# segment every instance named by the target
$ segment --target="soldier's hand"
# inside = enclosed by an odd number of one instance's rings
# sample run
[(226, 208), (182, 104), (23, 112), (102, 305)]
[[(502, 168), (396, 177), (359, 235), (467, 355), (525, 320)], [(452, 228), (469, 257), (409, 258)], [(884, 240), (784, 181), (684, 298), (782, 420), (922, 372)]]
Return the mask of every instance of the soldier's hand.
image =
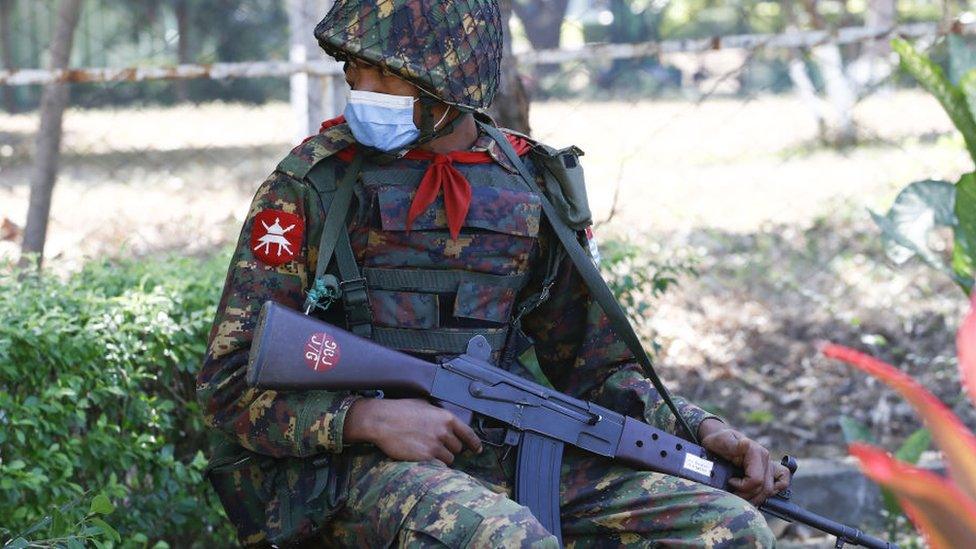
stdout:
[(790, 473), (788, 469), (770, 458), (769, 450), (739, 432), (728, 427), (723, 423), (710, 418), (701, 423), (699, 434), (702, 445), (705, 449), (726, 459), (743, 469), (745, 475), (741, 478), (733, 478), (728, 481), (736, 494), (756, 506), (761, 504), (770, 496), (789, 487)]
[(390, 458), (402, 461), (420, 461), (437, 460), (448, 466), (454, 461), (454, 457), (466, 447), (480, 453), (482, 449), (481, 442), (470, 426), (463, 423), (450, 412), (419, 399), (360, 399), (354, 403), (347, 414), (344, 426), (344, 440), (351, 442), (368, 442), (377, 446)]

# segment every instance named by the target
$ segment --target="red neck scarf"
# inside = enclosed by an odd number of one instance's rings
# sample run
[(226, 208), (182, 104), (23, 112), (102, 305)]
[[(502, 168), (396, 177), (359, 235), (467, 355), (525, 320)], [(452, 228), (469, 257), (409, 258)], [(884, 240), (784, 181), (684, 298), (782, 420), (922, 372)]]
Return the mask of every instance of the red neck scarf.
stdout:
[[(486, 151), (456, 151), (444, 154), (416, 149), (406, 152), (405, 159), (419, 161), (428, 161), (429, 165), (419, 185), (408, 212), (406, 225), (408, 232), (414, 220), (435, 202), (437, 196), (443, 192), (446, 216), (451, 237), (457, 239), (469, 209), (472, 195), (471, 186), (464, 176), (454, 165), (455, 163), (470, 164), (492, 163), (496, 160)], [(519, 156), (524, 155), (533, 146), (528, 140), (511, 134), (505, 134)], [(355, 154), (355, 147), (351, 144), (336, 155), (345, 162), (351, 162)], [(344, 116), (323, 122), (320, 132), (345, 122)]]

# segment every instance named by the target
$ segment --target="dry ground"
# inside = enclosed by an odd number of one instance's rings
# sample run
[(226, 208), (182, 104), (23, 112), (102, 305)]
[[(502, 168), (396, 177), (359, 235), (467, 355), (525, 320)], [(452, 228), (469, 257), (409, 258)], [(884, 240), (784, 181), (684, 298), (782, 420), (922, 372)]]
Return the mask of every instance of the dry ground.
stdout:
[[(962, 310), (962, 296), (938, 275), (920, 266), (892, 270), (885, 261), (864, 208), (884, 209), (904, 183), (927, 177), (953, 178), (972, 166), (935, 101), (915, 91), (879, 94), (859, 106), (857, 115), (867, 142), (856, 149), (839, 152), (815, 146), (813, 120), (797, 101), (789, 97), (764, 97), (752, 100), (712, 99), (700, 105), (681, 101), (625, 103), (545, 103), (532, 106), (535, 135), (554, 145), (578, 144), (584, 151), (592, 202), (598, 219), (613, 218), (597, 227), (600, 236), (632, 239), (654, 257), (696, 257), (702, 273), (658, 301), (644, 328), (656, 331), (662, 344), (662, 374), (687, 395), (723, 413), (775, 447), (824, 456), (844, 452), (837, 422), (842, 413), (867, 421), (889, 447), (916, 426), (909, 409), (875, 383), (816, 356), (814, 341), (825, 338), (869, 348), (906, 366), (945, 399), (963, 409), (953, 369), (951, 333)], [(55, 268), (71, 269), (86, 258), (105, 254), (212, 253), (235, 238), (253, 190), (294, 142), (287, 105), (257, 107), (218, 104), (166, 109), (69, 112), (66, 121), (66, 157), (55, 199), (48, 253)], [(0, 117), (0, 215), (21, 224), (26, 209), (29, 143), (36, 119), (26, 115)], [(0, 242), (0, 256), (14, 254), (14, 244)]]

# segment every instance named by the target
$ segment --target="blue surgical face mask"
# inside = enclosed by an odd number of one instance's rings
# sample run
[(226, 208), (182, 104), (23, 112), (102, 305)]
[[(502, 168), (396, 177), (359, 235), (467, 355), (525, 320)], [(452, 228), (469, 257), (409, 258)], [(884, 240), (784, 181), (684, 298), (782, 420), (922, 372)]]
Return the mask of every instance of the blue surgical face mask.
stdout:
[(387, 152), (399, 150), (416, 141), (421, 135), (413, 120), (415, 97), (394, 95), (373, 92), (352, 90), (344, 114), (353, 135), (360, 144)]

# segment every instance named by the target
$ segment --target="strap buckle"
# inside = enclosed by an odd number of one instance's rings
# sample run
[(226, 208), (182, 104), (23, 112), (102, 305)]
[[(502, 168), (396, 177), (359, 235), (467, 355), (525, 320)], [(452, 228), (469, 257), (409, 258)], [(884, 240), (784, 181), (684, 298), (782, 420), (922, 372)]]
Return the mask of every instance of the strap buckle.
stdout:
[(351, 331), (363, 337), (371, 337), (372, 312), (370, 307), (367, 289), (367, 281), (363, 276), (339, 282), (340, 289), (348, 323)]
[(367, 283), (366, 278), (360, 277), (352, 279), (341, 281), (338, 285), (343, 301), (347, 307), (354, 306), (359, 306), (363, 304), (368, 304)]
[(314, 310), (327, 311), (342, 295), (341, 285), (336, 277), (332, 275), (326, 274), (316, 279), (312, 287), (307, 293), (307, 297), (304, 306), (304, 311), (307, 316)]

